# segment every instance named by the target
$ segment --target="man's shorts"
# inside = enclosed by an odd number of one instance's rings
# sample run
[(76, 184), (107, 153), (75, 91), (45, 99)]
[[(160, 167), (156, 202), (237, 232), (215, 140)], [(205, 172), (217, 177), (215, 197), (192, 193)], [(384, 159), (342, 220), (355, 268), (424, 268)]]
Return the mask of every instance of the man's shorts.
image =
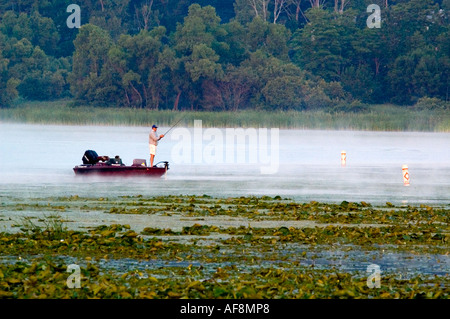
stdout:
[(150, 144), (149, 143), (150, 155), (156, 155), (156, 145)]

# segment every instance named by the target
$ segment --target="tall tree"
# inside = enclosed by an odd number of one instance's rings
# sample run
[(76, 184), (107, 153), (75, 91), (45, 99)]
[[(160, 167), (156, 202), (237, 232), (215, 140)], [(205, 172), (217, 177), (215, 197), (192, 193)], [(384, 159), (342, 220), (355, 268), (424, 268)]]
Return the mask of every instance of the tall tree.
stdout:
[(356, 31), (351, 15), (342, 14), (337, 16), (327, 11), (321, 9), (313, 8), (306, 12), (307, 17), (310, 22), (302, 29), (297, 31), (291, 44), (293, 51), (293, 61), (302, 68), (325, 79), (327, 81), (339, 81), (342, 70), (348, 62), (348, 55), (352, 48), (352, 41)]
[(125, 105), (142, 108), (151, 108), (158, 109), (167, 89), (166, 70), (166, 66), (161, 56), (164, 47), (161, 41), (166, 32), (164, 27), (160, 27), (149, 31), (143, 30), (138, 34), (133, 36), (127, 35), (122, 35), (119, 39), (118, 43), (110, 49), (108, 55), (110, 64), (119, 75), (124, 96), (123, 102)]
[(29, 15), (26, 13), (17, 14), (12, 11), (6, 11), (0, 24), (0, 30), (9, 37), (13, 37), (19, 40), (26, 38), (35, 46), (39, 46), (47, 54), (54, 55), (56, 51), (59, 39), (59, 35), (52, 19), (41, 16), (37, 11), (35, 11)]
[(72, 93), (76, 100), (87, 102), (95, 102), (103, 104), (110, 102), (108, 97), (105, 97), (102, 93), (102, 100), (97, 99), (98, 94), (105, 89), (105, 84), (101, 80), (101, 74), (103, 66), (108, 62), (108, 52), (112, 45), (112, 41), (108, 32), (95, 25), (86, 24), (81, 27), (77, 36), (74, 42), (75, 50), (73, 57), (73, 67), (69, 79)]
[(291, 36), (291, 32), (284, 26), (270, 23), (258, 17), (255, 17), (252, 22), (247, 25), (247, 33), (246, 42), (251, 52), (254, 52), (259, 49), (263, 50), (269, 54), (284, 60), (288, 60), (288, 54), (289, 50), (288, 46), (288, 42)]
[(268, 7), (270, 0), (248, 0), (249, 4), (253, 10), (255, 15), (255, 17), (260, 17), (263, 21), (267, 21), (269, 17), (269, 11)]
[[(181, 63), (181, 68), (187, 72), (182, 74), (189, 75), (189, 79), (184, 79), (190, 83), (190, 88), (186, 93), (192, 109), (198, 106), (202, 94), (201, 89), (203, 81), (214, 81), (220, 79), (223, 75), (223, 71), (222, 66), (218, 62), (220, 58), (214, 48), (219, 48), (225, 45), (222, 38), (226, 36), (226, 31), (220, 24), (220, 18), (216, 14), (215, 9), (211, 6), (202, 7), (198, 4), (194, 4), (189, 7), (189, 13), (185, 18), (183, 24), (179, 24), (173, 38), (175, 42), (174, 46)], [(178, 89), (187, 85), (177, 85)]]
[(6, 42), (6, 36), (0, 32), (0, 108), (9, 106), (10, 102), (12, 102), (18, 95), (17, 86), (21, 83), (18, 79), (10, 75), (9, 69), (9, 65), (10, 61), (2, 55), (5, 50), (7, 45)]

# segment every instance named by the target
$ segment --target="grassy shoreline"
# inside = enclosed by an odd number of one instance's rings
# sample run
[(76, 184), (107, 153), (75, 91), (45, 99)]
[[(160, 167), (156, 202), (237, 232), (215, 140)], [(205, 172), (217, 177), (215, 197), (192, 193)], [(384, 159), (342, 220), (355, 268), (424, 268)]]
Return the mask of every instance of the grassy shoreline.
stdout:
[(411, 131), (434, 132), (450, 132), (450, 112), (443, 110), (414, 110), (392, 105), (372, 105), (368, 111), (358, 113), (314, 111), (285, 111), (275, 112), (252, 110), (244, 110), (237, 112), (214, 112), (155, 110), (82, 106), (73, 107), (70, 100), (60, 100), (48, 102), (21, 102), (10, 108), (0, 109), (0, 122), (41, 124), (82, 125), (146, 126), (150, 125), (155, 122), (162, 126), (170, 126), (182, 118), (180, 124), (188, 127), (193, 126), (194, 120), (202, 120), (202, 127), (274, 127), (282, 129), (321, 129), (344, 130), (382, 131)]

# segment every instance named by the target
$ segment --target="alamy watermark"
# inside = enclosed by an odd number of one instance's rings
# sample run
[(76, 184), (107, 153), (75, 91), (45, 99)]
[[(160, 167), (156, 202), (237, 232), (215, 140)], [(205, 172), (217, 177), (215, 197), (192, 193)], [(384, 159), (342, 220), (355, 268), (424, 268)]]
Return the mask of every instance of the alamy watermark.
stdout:
[(194, 127), (192, 131), (186, 128), (176, 128), (171, 135), (171, 140), (178, 141), (172, 149), (171, 156), (174, 163), (179, 164), (183, 163), (188, 164), (254, 164), (259, 167), (261, 174), (274, 174), (278, 172), (279, 166), (279, 128), (273, 128), (269, 129), (265, 128), (254, 129), (256, 128), (228, 128), (224, 129), (212, 128), (202, 129), (202, 120), (194, 120)]
[(367, 8), (367, 13), (371, 13), (367, 19), (366, 24), (368, 28), (381, 28), (381, 10), (379, 5), (375, 4), (370, 4)]
[(81, 288), (81, 273), (80, 266), (76, 264), (69, 264), (66, 271), (72, 273), (68, 277), (66, 281), (67, 286), (71, 289), (76, 288)]
[[(66, 20), (66, 24), (68, 28), (81, 28), (81, 9), (79, 5), (75, 4), (71, 4), (67, 7), (66, 11), (71, 13)], [(370, 4), (367, 8), (367, 13), (371, 13), (367, 19), (366, 24), (368, 28), (381, 28), (381, 10), (379, 5), (375, 4)]]
[[(375, 264), (371, 264), (367, 266), (366, 272), (370, 274), (367, 278), (366, 282), (368, 288), (372, 289), (373, 288), (381, 288), (381, 269), (379, 265)], [(72, 273), (68, 277), (66, 281), (67, 287), (70, 289), (77, 288), (81, 288), (81, 275), (80, 266), (76, 264), (71, 264), (67, 266), (67, 272)]]
[(70, 4), (65, 11), (73, 13), (69, 15), (66, 21), (66, 24), (68, 28), (80, 28), (81, 26), (81, 10), (79, 5), (75, 4)]
[(381, 286), (381, 270), (379, 265), (375, 264), (369, 264), (367, 268), (367, 273), (371, 273), (370, 274), (367, 279), (366, 283), (368, 288), (380, 288)]

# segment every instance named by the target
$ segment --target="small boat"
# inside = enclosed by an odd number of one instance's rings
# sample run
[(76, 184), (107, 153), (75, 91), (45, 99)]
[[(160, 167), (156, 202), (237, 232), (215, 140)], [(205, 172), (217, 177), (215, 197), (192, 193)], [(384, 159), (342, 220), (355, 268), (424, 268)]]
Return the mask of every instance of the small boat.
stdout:
[(132, 165), (130, 166), (123, 164), (121, 159), (118, 155), (111, 159), (107, 156), (98, 156), (96, 152), (92, 150), (87, 150), (82, 158), (83, 164), (75, 166), (73, 169), (76, 175), (117, 176), (135, 176), (156, 177), (160, 177), (167, 173), (169, 168), (169, 164), (166, 160), (158, 163), (152, 167), (148, 167), (145, 159), (134, 159)]

